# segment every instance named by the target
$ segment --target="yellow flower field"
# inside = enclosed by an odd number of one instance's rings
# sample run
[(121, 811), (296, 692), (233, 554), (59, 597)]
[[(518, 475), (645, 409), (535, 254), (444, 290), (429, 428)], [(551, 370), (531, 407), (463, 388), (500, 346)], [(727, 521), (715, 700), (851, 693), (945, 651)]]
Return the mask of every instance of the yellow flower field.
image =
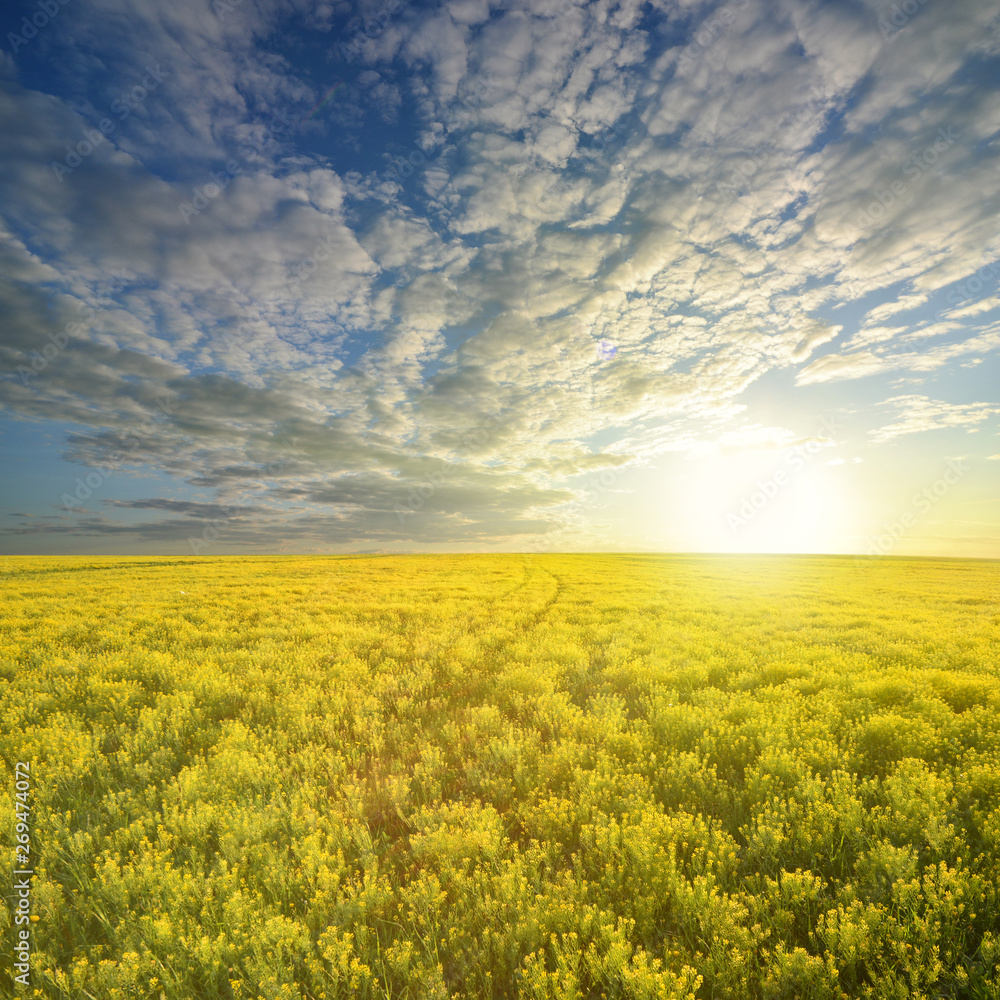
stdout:
[[(1000, 563), (839, 557), (588, 555), (413, 556), (170, 558), (10, 557), (4, 576), (0, 692), (5, 779), (0, 795), (12, 871), (19, 830), (31, 839), (30, 924), (17, 924), (18, 894), (4, 889), (6, 937), (30, 927), (30, 985), (16, 984), (5, 966), (4, 994), (58, 998), (529, 998), (539, 1000), (691, 998), (1000, 998)], [(17, 799), (17, 764), (30, 764), (30, 794)]]

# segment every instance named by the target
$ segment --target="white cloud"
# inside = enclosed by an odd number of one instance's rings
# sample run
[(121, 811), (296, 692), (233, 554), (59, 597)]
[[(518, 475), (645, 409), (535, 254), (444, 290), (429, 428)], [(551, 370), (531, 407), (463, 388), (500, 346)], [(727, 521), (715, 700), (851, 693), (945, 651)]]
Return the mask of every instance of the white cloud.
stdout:
[(895, 407), (899, 412), (899, 420), (870, 432), (874, 444), (883, 443), (904, 435), (926, 431), (960, 427), (973, 431), (991, 416), (1000, 413), (1000, 408), (987, 403), (953, 404), (919, 395), (890, 397), (884, 404)]

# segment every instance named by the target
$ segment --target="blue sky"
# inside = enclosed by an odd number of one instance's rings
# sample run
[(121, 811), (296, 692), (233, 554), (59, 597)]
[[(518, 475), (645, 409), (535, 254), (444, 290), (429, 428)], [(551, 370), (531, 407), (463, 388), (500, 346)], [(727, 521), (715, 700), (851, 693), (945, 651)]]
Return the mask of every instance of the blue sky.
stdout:
[(0, 158), (0, 440), (7, 472), (0, 514), (3, 553), (184, 553), (508, 550), (808, 551), (1000, 558), (1000, 169), (1000, 2), (811, 2), (382, 2), (52, 0), (6, 8), (0, 74), (4, 143)]

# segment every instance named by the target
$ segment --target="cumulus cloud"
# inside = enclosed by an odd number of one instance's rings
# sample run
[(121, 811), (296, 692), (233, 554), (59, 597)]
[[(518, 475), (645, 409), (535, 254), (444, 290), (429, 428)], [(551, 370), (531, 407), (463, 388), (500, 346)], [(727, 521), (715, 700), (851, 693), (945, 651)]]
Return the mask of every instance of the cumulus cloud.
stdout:
[[(657, 456), (787, 446), (803, 437), (747, 401), (762, 383), (813, 399), (836, 384), (922, 378), (996, 356), (1000, 326), (989, 318), (998, 301), (982, 266), (997, 255), (999, 106), (989, 82), (995, 69), (997, 4), (929, 5), (886, 39), (877, 5), (786, 0), (768, 9), (747, 4), (544, 0), (495, 8), (470, 0), (430, 8), (364, 3), (355, 14), (294, 0), (278, 5), (241, 4), (223, 18), (196, 0), (163, 6), (101, 0), (64, 10), (37, 54), (57, 67), (49, 81), (5, 58), (0, 80), (3, 157), (0, 401), (13, 415), (72, 424), (63, 454), (83, 467), (160, 471), (216, 499), (106, 502), (100, 517), (51, 515), (50, 531), (177, 539), (212, 508), (254, 491), (253, 507), (229, 537), (245, 542), (280, 523), (284, 539), (456, 544), (578, 525), (580, 494), (565, 481), (593, 469), (637, 467)], [(979, 425), (993, 413), (985, 404), (950, 405), (907, 395), (898, 421), (868, 435), (875, 446), (923, 428)], [(136, 98), (125, 119), (111, 109), (128, 93)], [(109, 115), (114, 128), (89, 140)], [(867, 418), (881, 421), (874, 394)]]

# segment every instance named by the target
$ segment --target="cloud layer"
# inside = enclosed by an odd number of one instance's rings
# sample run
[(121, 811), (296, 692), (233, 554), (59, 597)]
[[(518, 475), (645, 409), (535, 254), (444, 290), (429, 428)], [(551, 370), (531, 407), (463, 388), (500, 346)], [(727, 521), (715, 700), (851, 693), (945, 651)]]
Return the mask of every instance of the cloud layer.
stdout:
[[(101, 1), (67, 7), (0, 67), (4, 198), (0, 207), (0, 403), (15, 417), (69, 424), (62, 457), (103, 477), (153, 469), (184, 485), (188, 499), (118, 497), (102, 486), (81, 510), (46, 509), (29, 531), (183, 544), (212, 521), (233, 547), (280, 537), (286, 545), (515, 545), (587, 522), (587, 494), (573, 477), (645, 466), (667, 452), (696, 455), (737, 442), (799, 440), (803, 432), (746, 401), (765, 382), (781, 397), (838, 389), (847, 408), (864, 394), (869, 447), (942, 426), (996, 431), (998, 408), (979, 401), (974, 363), (995, 367), (1000, 331), (997, 293), (1000, 3), (927, 4), (897, 26), (876, 2), (539, 2), (336, 5)], [(935, 376), (946, 399), (899, 393), (898, 384)], [(886, 427), (884, 401), (901, 411)]]

